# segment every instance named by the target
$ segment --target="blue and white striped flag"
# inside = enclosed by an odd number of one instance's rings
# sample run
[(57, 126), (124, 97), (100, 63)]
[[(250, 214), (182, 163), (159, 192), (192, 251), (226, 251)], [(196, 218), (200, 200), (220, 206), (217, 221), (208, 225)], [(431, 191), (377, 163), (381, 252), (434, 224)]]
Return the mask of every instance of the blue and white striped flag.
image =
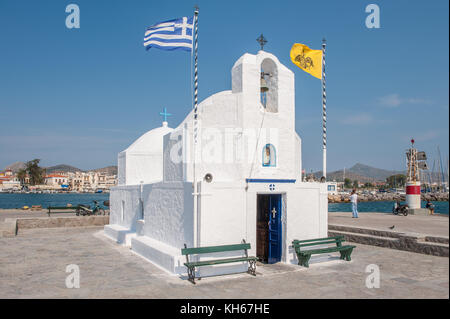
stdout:
[(170, 20), (148, 27), (145, 33), (144, 40), (144, 46), (148, 50), (153, 47), (165, 50), (174, 50), (179, 49), (187, 51), (192, 51), (193, 33), (193, 17), (183, 17), (176, 19)]

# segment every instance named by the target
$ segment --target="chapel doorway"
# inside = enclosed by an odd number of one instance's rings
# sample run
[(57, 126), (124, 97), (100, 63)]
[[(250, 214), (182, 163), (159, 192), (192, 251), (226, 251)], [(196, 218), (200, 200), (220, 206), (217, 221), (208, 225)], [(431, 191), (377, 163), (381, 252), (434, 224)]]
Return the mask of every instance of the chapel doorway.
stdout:
[(262, 262), (271, 264), (281, 261), (282, 249), (282, 226), (281, 222), (282, 204), (282, 199), (281, 194), (259, 194), (257, 197), (257, 203), (256, 244), (257, 256)]

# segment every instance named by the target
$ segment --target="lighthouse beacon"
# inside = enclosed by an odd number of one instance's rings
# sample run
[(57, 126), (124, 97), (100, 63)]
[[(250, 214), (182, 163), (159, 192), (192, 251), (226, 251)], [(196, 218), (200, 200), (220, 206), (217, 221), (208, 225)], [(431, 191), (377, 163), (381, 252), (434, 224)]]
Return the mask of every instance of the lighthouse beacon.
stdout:
[(408, 164), (407, 170), (406, 193), (406, 202), (409, 208), (411, 213), (419, 213), (421, 209), (421, 191), (420, 174), (420, 170), (427, 169), (426, 158), (426, 154), (422, 151), (418, 151), (414, 146), (414, 139), (411, 140), (411, 148), (406, 152)]

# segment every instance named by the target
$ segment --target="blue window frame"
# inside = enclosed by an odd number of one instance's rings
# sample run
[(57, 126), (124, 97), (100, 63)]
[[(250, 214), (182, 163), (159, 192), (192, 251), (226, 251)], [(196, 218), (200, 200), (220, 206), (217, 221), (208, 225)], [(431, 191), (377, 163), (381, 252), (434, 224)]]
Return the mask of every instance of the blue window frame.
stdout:
[(265, 167), (275, 167), (276, 165), (276, 152), (275, 147), (271, 144), (266, 144), (263, 149), (262, 156), (262, 165)]

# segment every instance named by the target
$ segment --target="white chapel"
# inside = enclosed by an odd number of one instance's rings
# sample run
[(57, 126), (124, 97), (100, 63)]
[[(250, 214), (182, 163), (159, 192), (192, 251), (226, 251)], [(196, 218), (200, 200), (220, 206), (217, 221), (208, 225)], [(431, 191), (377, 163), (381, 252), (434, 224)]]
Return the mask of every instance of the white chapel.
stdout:
[[(295, 130), (295, 111), (301, 112), (302, 106), (295, 106), (294, 73), (285, 66), (273, 55), (261, 50), (255, 55), (246, 53), (237, 60), (231, 71), (232, 79), (231, 90), (220, 92), (209, 97), (198, 105), (198, 121), (194, 129), (193, 111), (176, 128), (170, 128), (166, 120), (160, 127), (149, 131), (118, 155), (119, 183), (110, 192), (110, 224), (105, 226), (104, 234), (118, 243), (130, 246), (132, 250), (171, 273), (186, 274), (185, 259), (181, 254), (181, 248), (235, 244), (244, 241), (251, 244), (250, 254), (267, 263), (283, 262), (297, 264), (297, 258), (292, 246), (292, 240), (327, 237), (327, 220), (328, 212), (326, 183), (302, 182), (302, 148), (301, 139)], [(201, 268), (201, 276), (234, 272), (237, 268), (248, 266), (227, 264)], [(194, 181), (198, 184), (194, 194)]]

